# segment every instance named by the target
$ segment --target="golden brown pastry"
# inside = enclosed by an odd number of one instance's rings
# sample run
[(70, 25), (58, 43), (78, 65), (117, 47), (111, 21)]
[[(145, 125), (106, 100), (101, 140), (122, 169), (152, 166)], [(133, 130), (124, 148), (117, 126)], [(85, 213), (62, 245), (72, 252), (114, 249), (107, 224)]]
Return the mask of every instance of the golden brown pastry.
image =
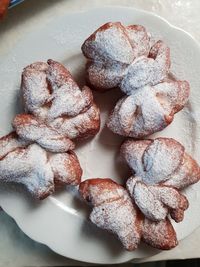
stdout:
[(185, 148), (180, 143), (173, 139), (169, 138), (158, 138), (154, 140), (142, 140), (136, 141), (130, 140), (123, 142), (121, 149), (121, 153), (125, 160), (133, 171), (133, 176), (129, 178), (126, 184), (129, 192), (136, 204), (145, 216), (147, 218), (154, 221), (159, 221), (165, 219), (168, 214), (168, 212), (177, 223), (183, 220), (184, 212), (188, 207), (188, 203), (187, 198), (179, 191), (182, 189), (199, 181), (200, 177), (200, 168), (196, 161), (189, 156), (185, 151)]
[[(21, 88), (24, 106), (25, 110), (27, 114), (19, 114), (13, 122), (13, 127), (21, 138), (28, 140), (38, 142), (44, 147), (48, 149), (49, 143), (46, 144), (47, 138), (49, 142), (51, 139), (62, 140), (70, 149), (74, 146), (69, 139), (74, 139), (85, 138), (94, 135), (99, 131), (100, 123), (100, 117), (99, 110), (94, 102), (91, 90), (86, 86), (81, 90), (75, 82), (67, 69), (59, 63), (52, 60), (48, 60), (47, 63), (41, 62), (37, 62), (30, 65), (25, 68), (22, 74)], [(56, 150), (63, 152), (63, 147), (61, 150)]]
[(190, 88), (188, 82), (184, 81), (178, 81), (168, 80), (153, 86), (148, 85), (144, 87), (134, 91), (131, 95), (125, 96), (119, 100), (110, 115), (108, 119), (107, 124), (108, 128), (115, 133), (123, 136), (137, 138), (142, 138), (149, 135), (154, 133), (163, 129), (167, 126), (173, 121), (175, 113), (179, 112), (184, 106), (188, 100)]
[(171, 223), (168, 219), (158, 222), (154, 222), (144, 218), (132, 201), (127, 191), (120, 185), (108, 178), (96, 178), (87, 180), (81, 183), (79, 187), (79, 191), (81, 195), (87, 202), (92, 204), (93, 208), (90, 216), (90, 220), (99, 227), (109, 231), (116, 235), (122, 243), (125, 249), (131, 251), (137, 248), (141, 240), (153, 247), (160, 249), (170, 249), (176, 246), (178, 242), (177, 241), (176, 234)]
[(120, 84), (127, 72), (127, 69), (132, 62), (138, 57), (143, 56), (147, 56), (150, 49), (149, 38), (148, 34), (143, 26), (137, 25), (132, 25), (127, 27), (123, 26), (119, 21), (114, 23), (110, 22), (105, 24), (98, 29), (83, 43), (82, 47), (82, 51), (84, 55), (88, 61), (86, 67), (86, 71), (87, 79), (89, 82), (96, 90), (103, 91), (119, 86), (120, 88)]
[(80, 184), (79, 191), (82, 197), (88, 202), (92, 204), (93, 209), (90, 215), (90, 220), (99, 227), (103, 229), (107, 230), (117, 235), (124, 247), (128, 250), (132, 250), (136, 249), (140, 241), (141, 237), (141, 219), (137, 211), (134, 207), (130, 198), (127, 191), (121, 186), (116, 183), (110, 179), (100, 179), (97, 178), (84, 181)]
[(70, 151), (66, 153), (53, 153), (47, 152), (41, 147), (35, 143), (32, 143), (19, 138), (14, 131), (8, 135), (0, 138), (0, 182), (8, 183), (13, 182), (24, 185), (28, 191), (32, 194), (32, 196), (39, 199), (43, 199), (54, 192), (56, 186), (65, 185), (77, 185), (80, 183), (82, 172), (79, 162), (74, 152)]
[(140, 138), (162, 130), (172, 122), (175, 113), (179, 112), (184, 106), (188, 100), (189, 94), (189, 85), (187, 81), (181, 81), (177, 80), (169, 74), (170, 68), (170, 49), (163, 41), (159, 40), (151, 46), (150, 35), (143, 26), (137, 25), (124, 26), (119, 22), (112, 23), (110, 22), (102, 26), (98, 29), (86, 40), (82, 46), (83, 53), (87, 59), (86, 70), (86, 74), (88, 82), (95, 90), (104, 91), (116, 87), (120, 88), (126, 95), (117, 102), (108, 120), (107, 125), (110, 130), (120, 135), (129, 137)]

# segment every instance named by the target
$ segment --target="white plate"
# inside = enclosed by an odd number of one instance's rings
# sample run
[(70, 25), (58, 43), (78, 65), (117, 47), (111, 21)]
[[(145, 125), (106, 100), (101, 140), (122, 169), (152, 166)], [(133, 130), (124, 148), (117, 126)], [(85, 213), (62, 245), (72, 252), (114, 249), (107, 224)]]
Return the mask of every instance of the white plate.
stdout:
[[(188, 34), (174, 27), (161, 18), (153, 14), (139, 10), (127, 8), (111, 8), (93, 9), (85, 13), (68, 14), (63, 17), (55, 19), (52, 23), (34, 31), (21, 41), (9, 54), (1, 58), (0, 65), (0, 115), (0, 134), (4, 135), (11, 130), (10, 123), (15, 114), (21, 110), (19, 102), (19, 94), (20, 74), (23, 67), (35, 61), (51, 58), (62, 62), (69, 68), (76, 79), (83, 85), (84, 69), (84, 58), (81, 53), (80, 47), (83, 41), (98, 27), (107, 21), (120, 21), (125, 24), (143, 24), (156, 38), (161, 37), (171, 47), (172, 67), (172, 72), (181, 79), (187, 79), (191, 85), (191, 94), (188, 106), (176, 116), (174, 121), (167, 129), (155, 135), (174, 137), (184, 144), (188, 152), (198, 159), (200, 152), (199, 128), (200, 102), (200, 50), (198, 45)], [(115, 238), (92, 225), (86, 220), (89, 210), (87, 206), (79, 200), (75, 190), (67, 189), (61, 191), (41, 202), (33, 202), (21, 188), (10, 188), (1, 186), (0, 197), (0, 204), (5, 211), (14, 218), (21, 229), (31, 238), (47, 245), (56, 252), (67, 257), (82, 261), (96, 263), (121, 263), (136, 258), (146, 257), (160, 252), (143, 245), (134, 252), (126, 252)], [(84, 171), (84, 179), (90, 177), (110, 177), (122, 183), (127, 176), (127, 170), (123, 164), (118, 161), (117, 152), (122, 139), (114, 135), (105, 128), (95, 138), (78, 145), (76, 150)], [(184, 222), (175, 225), (179, 240), (184, 238), (200, 225), (200, 212), (199, 208), (200, 194), (200, 183), (191, 187), (186, 193), (190, 201), (190, 207), (186, 213)], [(117, 90), (102, 94), (94, 94), (101, 109), (102, 127), (109, 111), (119, 97)]]

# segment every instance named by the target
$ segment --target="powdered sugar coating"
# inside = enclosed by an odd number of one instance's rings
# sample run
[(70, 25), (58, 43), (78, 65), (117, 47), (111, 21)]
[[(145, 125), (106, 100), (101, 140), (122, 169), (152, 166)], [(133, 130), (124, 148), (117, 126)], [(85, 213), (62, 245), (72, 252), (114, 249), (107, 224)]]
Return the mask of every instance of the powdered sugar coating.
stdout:
[(57, 89), (52, 95), (52, 103), (48, 113), (48, 119), (53, 119), (59, 117), (63, 115), (70, 116), (75, 116), (83, 112), (90, 106), (93, 100), (93, 97), (91, 92), (89, 88), (85, 86), (84, 88), (83, 86), (82, 94), (79, 89), (79, 87), (77, 91), (71, 84), (67, 84)]
[(88, 60), (86, 67), (87, 73), (87, 78), (90, 84), (99, 90), (106, 90), (114, 87), (119, 86), (124, 76), (126, 76), (128, 66), (139, 56), (148, 55), (150, 48), (149, 35), (144, 27), (139, 25), (131, 25), (127, 27), (123, 26), (120, 22), (111, 23), (111, 22), (102, 26), (98, 29), (86, 40), (82, 46), (83, 53)]
[(133, 137), (138, 138), (146, 136), (161, 130), (167, 126), (173, 120), (174, 114), (183, 108), (188, 99), (189, 95), (189, 84), (185, 81), (175, 81), (169, 80), (154, 86), (149, 86), (149, 85), (134, 91), (130, 96), (126, 96), (119, 100), (116, 105), (114, 109), (108, 119), (107, 125), (109, 129), (118, 134), (125, 136)]
[(148, 84), (151, 85), (155, 85), (163, 81), (167, 76), (169, 72), (170, 64), (170, 54), (169, 49), (162, 41), (158, 41), (153, 45), (151, 49), (148, 57), (143, 56), (139, 57), (133, 62), (129, 65), (127, 72), (122, 81), (120, 85), (120, 89), (127, 94), (131, 94), (135, 90), (139, 88), (143, 87)]
[(184, 147), (179, 143), (174, 141), (172, 146), (172, 142), (171, 139), (165, 139), (164, 143), (162, 139), (157, 139), (148, 147), (147, 147), (143, 155), (142, 159), (145, 173), (145, 178), (144, 180), (147, 184), (149, 180), (150, 182), (151, 183), (156, 184), (168, 180), (169, 176), (171, 176), (176, 170), (182, 162), (182, 160), (184, 152)]
[(153, 194), (145, 184), (139, 181), (135, 184), (134, 190), (132, 196), (133, 197), (136, 204), (145, 216), (147, 218), (154, 221), (159, 221), (165, 219), (168, 213), (168, 209), (164, 206), (162, 202), (160, 201), (159, 200), (155, 194)]
[[(41, 62), (37, 62), (30, 65), (25, 68), (22, 74), (22, 81), (21, 88), (23, 96), (25, 111), (35, 117), (35, 120), (39, 126), (36, 133), (42, 136), (46, 135), (46, 136), (42, 141), (40, 137), (40, 144), (52, 151), (66, 151), (66, 147), (68, 142), (68, 149), (72, 149), (73, 145), (71, 141), (67, 140), (68, 136), (75, 138), (85, 137), (96, 134), (99, 131), (100, 121), (99, 111), (93, 101), (93, 96), (91, 90), (86, 86), (81, 90), (73, 79), (69, 71), (61, 64), (52, 60), (48, 60), (47, 63)], [(62, 136), (58, 137), (56, 126), (58, 123), (54, 123), (55, 120), (59, 120), (70, 121), (74, 126), (74, 128), (83, 130), (81, 132), (65, 127), (66, 132), (64, 132), (64, 128), (63, 126)], [(31, 137), (27, 135), (29, 131), (23, 130), (24, 125), (21, 119), (22, 124), (20, 127), (20, 122), (16, 124), (14, 120), (13, 124), (19, 135), (23, 134), (23, 138), (29, 139)], [(64, 145), (60, 144), (63, 148), (56, 147), (58, 140), (66, 143)], [(50, 135), (55, 136), (56, 141), (52, 140), (48, 140), (47, 135)], [(90, 110), (95, 107), (95, 120), (94, 115)], [(83, 121), (86, 116), (87, 120), (83, 128)], [(35, 128), (34, 124), (25, 126)], [(36, 136), (30, 139), (36, 139)], [(39, 134), (39, 127), (41, 131)]]
[(182, 161), (182, 163), (179, 168), (174, 174), (173, 172), (173, 179), (170, 179), (164, 182), (163, 184), (167, 186), (171, 186), (178, 189), (183, 189), (191, 185), (197, 183), (200, 179), (200, 170), (199, 166), (195, 160), (189, 155), (186, 153), (185, 152)]
[(100, 124), (100, 119), (99, 114), (100, 116), (99, 108), (95, 105), (97, 104), (92, 104), (90, 108), (86, 111), (74, 117), (67, 118), (65, 117), (60, 117), (56, 119), (51, 122), (49, 122), (49, 126), (55, 129), (59, 134), (64, 135), (71, 139), (87, 138), (96, 134), (97, 130), (99, 130)]
[(25, 147), (31, 143), (29, 142), (19, 138), (15, 132), (13, 132), (5, 136), (3, 137), (5, 138), (0, 138), (0, 159), (7, 155), (10, 152), (18, 148), (22, 148)]
[(56, 153), (52, 154), (49, 160), (52, 169), (54, 173), (54, 180), (56, 184), (63, 185), (76, 185), (80, 183), (82, 174), (82, 170), (79, 163), (78, 159), (75, 153), (73, 152), (69, 152), (67, 153)]
[(75, 148), (75, 146), (73, 142), (68, 138), (64, 135), (59, 134), (58, 132), (49, 126), (48, 126), (44, 123), (37, 120), (34, 116), (27, 114), (21, 114), (16, 116), (13, 122), (13, 127), (15, 128), (18, 135), (25, 140), (38, 143), (41, 146), (47, 150), (53, 152), (66, 152)]
[(48, 103), (50, 97), (50, 93), (48, 89), (48, 85), (46, 77), (46, 72), (48, 68), (48, 64), (41, 62), (36, 62), (38, 63), (34, 63), (29, 66), (25, 68), (22, 74), (22, 80), (21, 87), (24, 106), (26, 112), (30, 112), (37, 116), (43, 116), (43, 113), (46, 114), (46, 105), (44, 104)]
[(159, 222), (155, 222), (145, 219), (140, 213), (134, 203), (130, 201), (130, 198), (125, 189), (110, 179), (106, 178), (101, 179), (99, 178), (86, 180), (80, 184), (79, 191), (82, 197), (88, 202), (92, 204), (93, 209), (90, 215), (90, 220), (99, 227), (109, 231), (117, 235), (125, 248), (129, 250), (133, 250), (136, 249), (141, 239), (148, 244), (156, 248), (163, 249), (169, 249), (175, 247), (177, 244), (176, 234), (173, 227), (168, 219)]
[(133, 209), (130, 201), (120, 199), (113, 202), (105, 203), (99, 206), (94, 207), (90, 215), (90, 220), (99, 227), (103, 229), (107, 230), (117, 235), (120, 240), (125, 248), (129, 250), (133, 250), (137, 248), (136, 247), (140, 239), (140, 235), (135, 228), (134, 224), (136, 215)]
[(92, 180), (87, 180), (81, 183), (79, 191), (85, 200), (91, 201), (94, 207), (90, 216), (90, 220), (94, 223), (99, 227), (107, 230), (117, 235), (124, 247), (128, 250), (134, 250), (138, 245), (140, 241), (141, 235), (141, 221), (138, 216), (137, 211), (134, 207), (128, 194), (124, 188), (109, 179), (90, 179)]
[[(22, 74), (22, 82), (21, 87), (26, 114), (20, 114), (16, 116), (13, 122), (13, 126), (17, 133), (7, 137), (3, 137), (0, 141), (0, 145), (2, 145), (2, 158), (4, 155), (2, 166), (3, 167), (4, 160), (9, 160), (10, 153), (14, 153), (13, 160), (16, 164), (10, 163), (9, 170), (14, 172), (17, 165), (20, 146), (24, 148), (24, 161), (26, 161), (26, 166), (30, 167), (30, 171), (27, 178), (34, 176), (35, 183), (33, 187), (31, 182), (27, 179), (23, 180), (24, 170), (19, 174), (19, 182), (25, 184), (29, 191), (37, 198), (43, 199), (53, 192), (55, 187), (59, 185), (70, 184), (75, 185), (79, 184), (82, 173), (81, 167), (75, 154), (71, 151), (75, 146), (71, 139), (87, 137), (96, 134), (99, 129), (100, 123), (99, 108), (94, 104), (92, 94), (90, 89), (86, 86), (81, 90), (75, 82), (67, 69), (59, 63), (49, 59), (47, 63), (41, 62), (36, 62), (25, 68)], [(49, 174), (49, 178), (53, 180), (53, 184), (49, 190), (44, 168), (50, 166), (52, 175)], [(35, 149), (36, 152), (26, 157), (27, 152), (32, 146), (40, 149)], [(18, 182), (17, 178), (12, 173), (7, 180)], [(44, 156), (40, 166), (40, 154)], [(37, 158), (37, 151), (39, 151), (37, 162), (33, 157)], [(34, 164), (34, 170), (31, 164)], [(37, 170), (37, 164), (40, 169)], [(70, 151), (67, 153), (60, 153)]]
[(180, 193), (174, 188), (161, 185), (157, 186), (158, 185), (152, 185), (154, 186), (147, 185), (143, 182), (142, 182), (141, 178), (130, 177), (127, 182), (127, 188), (130, 194), (134, 200), (136, 204), (145, 216), (147, 218), (153, 221), (157, 221), (164, 220), (169, 212), (173, 219), (177, 222), (182, 221), (184, 216), (184, 212), (188, 207), (188, 202), (185, 196)]
[(48, 161), (46, 152), (39, 146), (35, 144), (31, 144), (28, 148), (19, 148), (11, 152), (0, 161), (0, 171), (1, 181), (6, 182), (14, 182), (18, 183), (23, 184), (32, 195), (37, 198), (41, 198), (45, 197), (50, 194), (54, 191), (54, 183), (53, 178), (54, 178), (52, 170), (50, 165)]
[(130, 40), (131, 45), (132, 45), (135, 58), (144, 55), (148, 55), (150, 48), (150, 35), (143, 26), (139, 25), (132, 25), (125, 27), (126, 33), (127, 33)]
[(158, 249), (167, 250), (175, 247), (178, 243), (175, 231), (172, 225), (168, 219), (157, 222), (153, 222), (147, 219), (145, 219), (143, 224), (142, 233), (143, 231), (142, 239), (143, 241), (151, 246), (158, 248)]
[(82, 46), (82, 50), (85, 56), (90, 59), (100, 61), (115, 61), (126, 64), (130, 64), (134, 58), (133, 50), (129, 39), (126, 33), (125, 28), (119, 21), (115, 23), (108, 23), (102, 26), (86, 40)]
[(181, 144), (174, 140), (169, 138), (158, 138), (154, 140), (130, 141), (132, 140), (125, 141), (121, 148), (121, 153), (130, 167), (134, 172), (135, 176), (129, 178), (126, 185), (129, 192), (139, 208), (147, 218), (155, 221), (164, 220), (169, 212), (172, 218), (177, 222), (183, 221), (184, 212), (188, 207), (188, 202), (185, 196), (182, 195), (177, 189), (188, 186), (200, 180), (200, 168), (196, 162), (189, 156), (185, 152), (184, 148)]
[(100, 61), (97, 61), (93, 62), (88, 62), (87, 65), (87, 71), (86, 76), (87, 74), (87, 79), (92, 86), (96, 89), (101, 90), (105, 90), (116, 87), (119, 85), (123, 78), (123, 77), (127, 71), (127, 65), (116, 62), (112, 62), (105, 65), (105, 63)]
[[(5, 136), (0, 139), (0, 150), (5, 152), (1, 154), (0, 163), (0, 181), (8, 183), (13, 182), (23, 184), (32, 195), (34, 197), (40, 199), (44, 199), (49, 195), (54, 192), (56, 185), (65, 184), (79, 184), (82, 171), (77, 158), (74, 154), (69, 153), (55, 154), (47, 153), (41, 146), (34, 144), (26, 143), (17, 136), (16, 133), (12, 133), (6, 136)], [(60, 170), (59, 174), (57, 170)], [(61, 170), (65, 170), (63, 173)]]
[(109, 22), (99, 28), (86, 40), (82, 46), (83, 53), (87, 59), (86, 69), (88, 82), (97, 90), (102, 91), (118, 87), (126, 94), (131, 96), (122, 98), (116, 105), (107, 123), (108, 127), (115, 133), (125, 136), (139, 138), (152, 134), (163, 129), (172, 122), (175, 113), (181, 110), (187, 101), (189, 96), (189, 84), (184, 81), (169, 81), (170, 59), (170, 49), (163, 41), (159, 40), (150, 47), (150, 36), (143, 26), (137, 25), (123, 26), (120, 22), (113, 23)]

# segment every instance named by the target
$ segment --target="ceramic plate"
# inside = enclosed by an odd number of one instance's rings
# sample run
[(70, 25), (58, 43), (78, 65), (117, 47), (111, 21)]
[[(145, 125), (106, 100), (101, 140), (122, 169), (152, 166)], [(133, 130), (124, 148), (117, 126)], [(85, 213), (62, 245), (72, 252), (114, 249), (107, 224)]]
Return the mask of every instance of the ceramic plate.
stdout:
[[(35, 61), (47, 60), (51, 58), (61, 62), (70, 70), (80, 85), (84, 85), (84, 65), (85, 61), (80, 49), (82, 43), (91, 33), (101, 25), (109, 21), (120, 21), (125, 24), (142, 24), (150, 31), (155, 39), (161, 38), (171, 47), (172, 71), (178, 78), (189, 80), (191, 87), (191, 94), (189, 102), (185, 109), (177, 114), (172, 124), (163, 131), (154, 136), (163, 136), (174, 137), (185, 145), (188, 152), (198, 160), (200, 152), (199, 126), (200, 104), (200, 81), (199, 77), (200, 69), (200, 49), (196, 42), (187, 34), (181, 30), (174, 27), (161, 18), (153, 14), (130, 8), (112, 8), (94, 9), (84, 13), (68, 14), (63, 17), (57, 18), (49, 24), (36, 29), (19, 42), (9, 54), (0, 59), (0, 115), (0, 134), (3, 135), (12, 130), (10, 124), (15, 114), (21, 111), (19, 96), (20, 76), (23, 67)], [(126, 252), (113, 236), (98, 229), (87, 220), (89, 209), (77, 196), (77, 189), (67, 188), (60, 191), (41, 202), (35, 202), (19, 187), (11, 187), (1, 186), (0, 197), (0, 204), (5, 211), (14, 218), (21, 229), (31, 238), (48, 246), (57, 253), (67, 257), (82, 261), (96, 263), (121, 263), (136, 258), (146, 257), (159, 252), (142, 244), (135, 252)], [(111, 133), (104, 125), (109, 112), (121, 94), (116, 90), (103, 94), (95, 94), (95, 99), (101, 110), (102, 127), (100, 132), (95, 138), (78, 144), (76, 150), (84, 171), (83, 179), (91, 177), (109, 177), (121, 183), (127, 176), (127, 170), (124, 164), (118, 162), (118, 148), (123, 139)], [(192, 233), (200, 224), (200, 211), (199, 207), (200, 195), (200, 183), (193, 186), (185, 192), (189, 199), (191, 205), (186, 212), (184, 222), (174, 225), (180, 240)]]

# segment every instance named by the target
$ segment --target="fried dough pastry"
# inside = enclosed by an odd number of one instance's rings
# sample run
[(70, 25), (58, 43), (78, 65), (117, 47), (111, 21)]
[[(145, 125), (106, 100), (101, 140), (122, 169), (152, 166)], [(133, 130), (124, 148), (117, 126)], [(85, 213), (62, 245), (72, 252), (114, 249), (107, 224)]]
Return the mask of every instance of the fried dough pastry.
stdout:
[(117, 235), (124, 247), (128, 250), (132, 250), (136, 249), (140, 241), (141, 237), (141, 219), (137, 211), (134, 207), (130, 198), (127, 191), (121, 186), (116, 183), (110, 179), (103, 179), (97, 178), (84, 181), (80, 184), (79, 191), (81, 195), (84, 199), (92, 204), (93, 209), (90, 215), (90, 220), (99, 227), (107, 230)]
[(136, 138), (140, 138), (144, 137), (161, 130), (170, 124), (173, 120), (175, 113), (179, 112), (184, 106), (188, 100), (189, 94), (190, 89), (187, 81), (178, 81), (168, 80), (153, 86), (148, 85), (144, 87), (134, 91), (131, 95), (125, 96), (119, 100), (108, 118), (107, 125), (109, 129), (118, 134), (124, 136)]
[(143, 26), (137, 25), (132, 25), (127, 27), (123, 26), (120, 22), (112, 23), (110, 22), (105, 24), (98, 29), (83, 43), (82, 47), (82, 51), (84, 55), (88, 61), (86, 65), (86, 73), (88, 82), (93, 86), (96, 90), (103, 91), (119, 86), (125, 75), (127, 71), (128, 66), (138, 57), (144, 55), (148, 55), (150, 47), (149, 42), (149, 38), (148, 34)]
[(15, 182), (24, 185), (34, 198), (41, 199), (45, 198), (54, 192), (56, 186), (65, 185), (77, 185), (80, 183), (82, 172), (79, 162), (74, 152), (70, 151), (67, 153), (49, 153), (36, 143), (32, 143), (19, 138), (15, 132), (13, 132), (5, 136), (0, 139), (0, 182)]
[(154, 140), (140, 140), (138, 141), (128, 140), (123, 143), (121, 147), (121, 153), (127, 163), (132, 170), (134, 174), (133, 176), (129, 178), (126, 184), (128, 190), (132, 198), (145, 217), (151, 220), (156, 221), (164, 220), (169, 213), (176, 222), (182, 221), (184, 216), (184, 212), (188, 207), (188, 199), (179, 191), (182, 189), (187, 187), (192, 184), (197, 183), (200, 179), (200, 167), (194, 159), (185, 152), (185, 148), (180, 143), (173, 139), (169, 138), (158, 138)]
[(168, 75), (170, 64), (170, 49), (160, 40), (150, 47), (150, 35), (142, 25), (136, 25), (124, 26), (119, 22), (112, 23), (110, 22), (105, 24), (95, 31), (82, 45), (82, 52), (88, 61), (86, 65), (87, 78), (90, 84), (96, 89), (102, 91), (116, 87), (120, 87), (122, 91), (128, 94), (135, 90), (148, 84), (154, 85), (164, 80)]
[(141, 239), (149, 245), (159, 249), (169, 249), (175, 247), (177, 244), (176, 234), (169, 220), (167, 219), (160, 222), (154, 222), (144, 218), (138, 209), (132, 201), (127, 191), (120, 185), (108, 178), (103, 179), (99, 178), (86, 180), (79, 185), (79, 191), (81, 195), (87, 202), (92, 204), (93, 208), (90, 216), (90, 220), (99, 227), (109, 231), (118, 236), (119, 239), (122, 243), (125, 249), (131, 251), (136, 249), (140, 243)]
[(183, 108), (187, 101), (189, 96), (189, 85), (187, 81), (180, 81), (169, 75), (170, 65), (170, 49), (163, 41), (159, 40), (151, 46), (150, 36), (144, 27), (139, 25), (124, 26), (119, 22), (113, 23), (109, 22), (102, 26), (98, 29), (83, 43), (82, 48), (83, 53), (87, 59), (86, 70), (87, 81), (97, 90), (103, 91), (117, 87), (121, 89), (126, 95), (118, 101), (109, 118), (107, 124), (108, 128), (115, 133), (125, 136), (139, 138), (152, 134), (163, 129), (171, 123), (174, 117), (174, 114), (178, 112)]
[(99, 110), (93, 100), (93, 96), (91, 90), (86, 86), (81, 90), (73, 79), (69, 71), (61, 64), (52, 60), (48, 60), (47, 63), (41, 62), (37, 62), (30, 65), (25, 68), (22, 74), (21, 88), (24, 106), (26, 114), (17, 115), (13, 122), (13, 126), (19, 136), (24, 139), (37, 142), (46, 149), (48, 149), (50, 144), (53, 140), (60, 141), (62, 149), (56, 149), (56, 152), (61, 152), (66, 151), (66, 147), (72, 150), (73, 144), (69, 139), (73, 139), (86, 138), (95, 134), (99, 131), (100, 123), (100, 117)]

